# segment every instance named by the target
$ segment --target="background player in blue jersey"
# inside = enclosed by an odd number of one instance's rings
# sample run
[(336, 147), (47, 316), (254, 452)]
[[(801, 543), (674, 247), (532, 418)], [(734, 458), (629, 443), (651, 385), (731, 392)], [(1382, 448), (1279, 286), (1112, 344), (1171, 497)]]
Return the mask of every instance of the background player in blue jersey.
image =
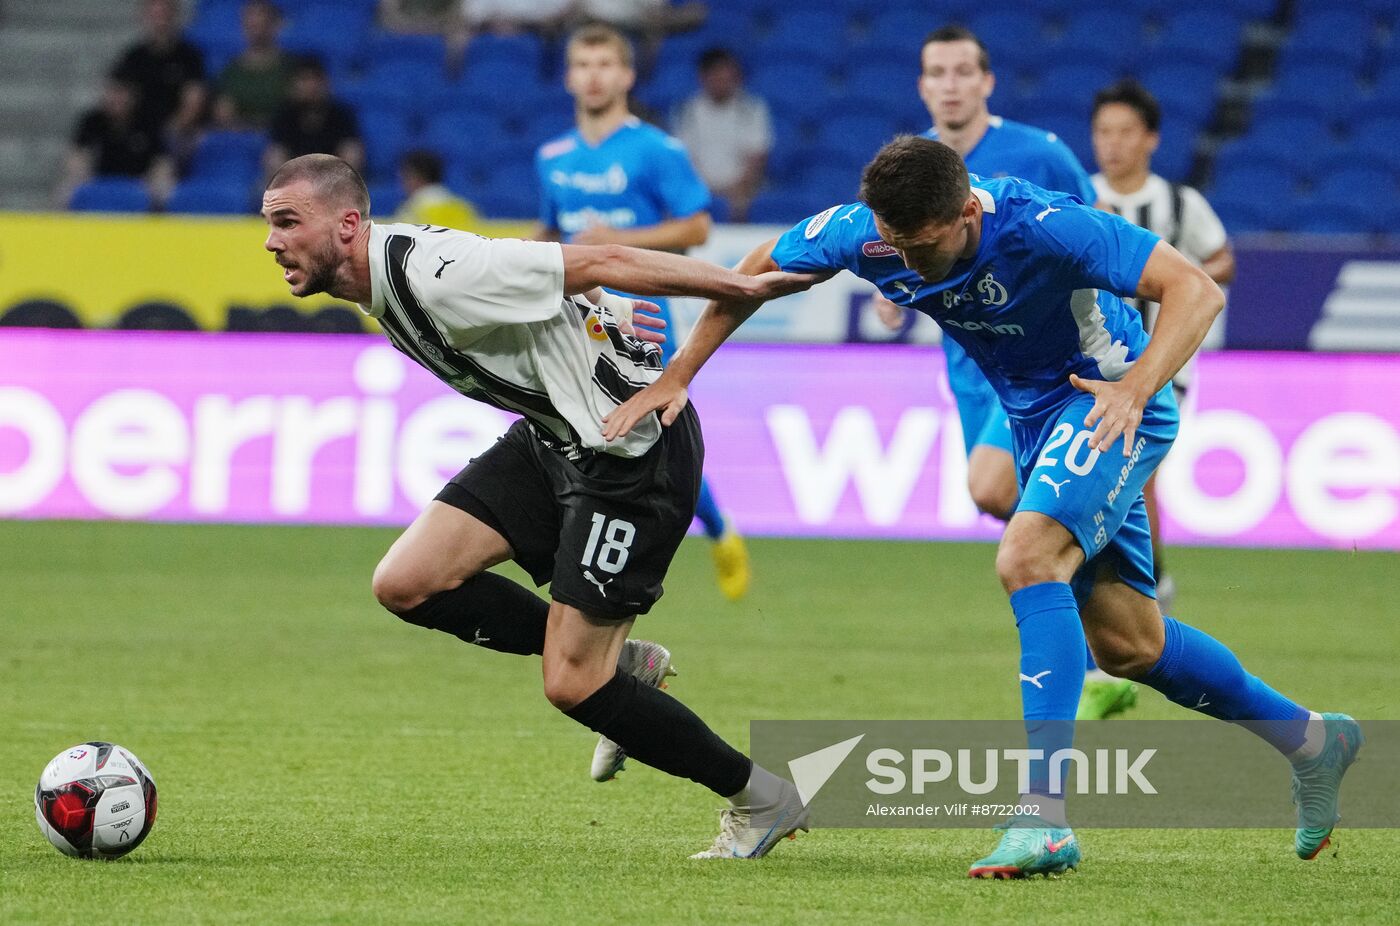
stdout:
[[(1096, 193), (1090, 177), (1067, 145), (1051, 132), (991, 114), (987, 103), (996, 86), (987, 48), (971, 30), (952, 24), (928, 33), (921, 50), (918, 90), (934, 124), (924, 136), (942, 141), (962, 156), (970, 173), (984, 177), (1018, 177), (1041, 187), (1074, 195), (1086, 203), (1095, 203)], [(958, 408), (968, 460), (968, 489), (979, 510), (1006, 521), (1015, 508), (1019, 493), (1011, 447), (1011, 430), (1005, 411), (985, 376), (956, 340), (944, 338), (949, 384)], [(1112, 678), (1097, 668), (1086, 653), (1086, 681), (1077, 714), (1080, 719), (1103, 719), (1125, 711), (1135, 705), (1138, 691), (1132, 682)], [(876, 311), (887, 326), (897, 330), (907, 309), (880, 296), (875, 301)]]
[[(1305, 860), (1319, 853), (1336, 821), (1340, 781), (1362, 742), (1359, 726), (1347, 715), (1311, 713), (1246, 671), (1231, 650), (1206, 634), (1162, 614), (1155, 599), (1150, 543), (1142, 487), (1175, 438), (1178, 414), (1168, 383), (1198, 346), (1225, 300), (1210, 277), (1156, 235), (1068, 196), (1013, 179), (972, 179), (955, 150), (934, 140), (906, 135), (885, 146), (863, 172), (860, 203), (833, 207), (749, 253), (738, 269), (753, 273), (776, 268), (819, 273), (851, 272), (876, 284), (887, 297), (931, 316), (981, 366), (1010, 416), (1021, 495), (998, 549), (997, 568), (1018, 625), (1023, 711), (1031, 747), (1047, 757), (1071, 743), (1086, 637), (1100, 663), (1117, 675), (1138, 680), (1180, 705), (1248, 728), (1290, 759), (1299, 811), (1294, 851)], [(971, 877), (1014, 877), (1076, 867), (1081, 851), (1064, 815), (1063, 794), (1050, 790), (1048, 762), (1031, 759), (1027, 803), (1039, 806), (1038, 815), (1011, 819), (995, 851), (971, 866)], [(674, 420), (686, 403), (685, 387), (708, 357), (760, 303), (710, 303), (684, 346), (659, 379), (608, 416), (604, 437), (611, 439), (659, 408), (663, 424)], [(1155, 338), (1148, 342), (1138, 315), (1119, 295), (1148, 298), (1160, 304)], [(867, 246), (882, 241), (895, 253)]]
[[(641, 120), (629, 112), (627, 98), (635, 79), (631, 45), (621, 33), (604, 25), (585, 26), (572, 35), (567, 46), (566, 86), (576, 100), (576, 129), (541, 146), (537, 156), (541, 195), (540, 222), (535, 238), (583, 244), (617, 244), (679, 252), (704, 242), (708, 236), (710, 195), (680, 142)], [(706, 480), (696, 513), (712, 542), (720, 589), (731, 601), (743, 597), (749, 584), (749, 563), (743, 540), (720, 510)], [(663, 362), (676, 349), (674, 331), (663, 348)], [(669, 321), (669, 306), (661, 299), (662, 316)]]

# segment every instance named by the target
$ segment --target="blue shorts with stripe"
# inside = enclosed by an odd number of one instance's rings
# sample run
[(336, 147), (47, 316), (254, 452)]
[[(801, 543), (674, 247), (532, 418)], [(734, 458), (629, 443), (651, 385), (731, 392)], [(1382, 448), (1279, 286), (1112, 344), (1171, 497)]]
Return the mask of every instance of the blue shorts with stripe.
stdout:
[(962, 348), (948, 337), (943, 342), (948, 371), (948, 382), (956, 403), (961, 423), (966, 452), (969, 457), (975, 447), (983, 445), (994, 447), (1012, 454), (1012, 435), (1010, 423), (998, 396), (976, 363)]
[(1179, 415), (1170, 385), (1165, 387), (1147, 405), (1129, 457), (1122, 456), (1122, 437), (1105, 453), (1088, 448), (1093, 429), (1084, 427), (1084, 419), (1094, 405), (1094, 397), (1084, 392), (1049, 414), (1039, 423), (1013, 422), (1021, 497), (1016, 511), (1035, 511), (1049, 516), (1071, 531), (1087, 560), (1072, 582), (1081, 603), (1093, 587), (1093, 578), (1101, 564), (1113, 565), (1122, 580), (1146, 596), (1156, 598), (1152, 545), (1142, 487), (1165, 456), (1177, 434)]

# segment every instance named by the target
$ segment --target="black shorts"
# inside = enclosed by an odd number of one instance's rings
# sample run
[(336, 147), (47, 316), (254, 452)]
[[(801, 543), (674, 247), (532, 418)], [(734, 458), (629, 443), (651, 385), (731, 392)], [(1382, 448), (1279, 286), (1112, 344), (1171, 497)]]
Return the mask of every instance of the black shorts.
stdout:
[(663, 593), (662, 580), (693, 519), (700, 489), (704, 449), (698, 418), (688, 405), (672, 426), (663, 430), (661, 439), (643, 456), (635, 459), (588, 451), (575, 460), (544, 443), (525, 420), (517, 421), (489, 450), (475, 458), (444, 487), (436, 499), (474, 516), (503, 535), (513, 549), (513, 558), (539, 586), (549, 582), (551, 598), (594, 616), (619, 620), (648, 612)]

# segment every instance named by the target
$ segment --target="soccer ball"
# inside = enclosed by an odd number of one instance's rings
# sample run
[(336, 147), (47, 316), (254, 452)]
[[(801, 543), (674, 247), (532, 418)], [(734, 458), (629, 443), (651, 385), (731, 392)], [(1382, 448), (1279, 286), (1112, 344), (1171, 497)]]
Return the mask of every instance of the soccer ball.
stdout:
[(157, 787), (145, 766), (126, 748), (106, 742), (87, 742), (73, 747), (56, 756), (43, 771), (35, 792), (36, 819), (43, 834), (60, 852), (73, 857), (111, 859), (127, 854), (143, 842), (154, 824), (157, 808)]

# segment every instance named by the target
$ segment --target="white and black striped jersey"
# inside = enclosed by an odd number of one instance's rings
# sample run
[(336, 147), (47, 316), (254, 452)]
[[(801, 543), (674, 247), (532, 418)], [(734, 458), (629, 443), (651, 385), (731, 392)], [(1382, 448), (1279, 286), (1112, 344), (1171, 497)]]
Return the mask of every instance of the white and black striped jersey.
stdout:
[(660, 437), (660, 424), (655, 415), (639, 423), (627, 436), (606, 444), (601, 435), (601, 418), (662, 373), (658, 347), (622, 333), (612, 312), (579, 296), (565, 296), (563, 256), (559, 243), (489, 238), (436, 226), (375, 223), (370, 228), (369, 255), (373, 303), (360, 309), (377, 320), (393, 345), (461, 394), (527, 417), (542, 437), (567, 449), (585, 448), (626, 457), (642, 456)]
[[(1139, 190), (1126, 194), (1115, 191), (1101, 172), (1091, 177), (1101, 207), (1117, 213), (1133, 223), (1156, 233), (1198, 266), (1226, 245), (1228, 237), (1222, 222), (1202, 194), (1194, 188), (1183, 184), (1174, 184), (1157, 174), (1151, 174)], [(1131, 300), (1143, 314), (1144, 325), (1150, 334), (1156, 322), (1157, 304), (1143, 299)], [(1224, 338), (1224, 316), (1223, 312), (1216, 320), (1202, 347), (1213, 348), (1222, 346)], [(1189, 364), (1173, 381), (1184, 389), (1193, 374)]]
[(1197, 190), (1189, 186), (1171, 183), (1159, 175), (1151, 174), (1140, 189), (1131, 193), (1119, 193), (1110, 186), (1102, 173), (1091, 176), (1101, 206), (1162, 237), (1198, 266), (1226, 245), (1227, 235), (1221, 221), (1205, 199)]

